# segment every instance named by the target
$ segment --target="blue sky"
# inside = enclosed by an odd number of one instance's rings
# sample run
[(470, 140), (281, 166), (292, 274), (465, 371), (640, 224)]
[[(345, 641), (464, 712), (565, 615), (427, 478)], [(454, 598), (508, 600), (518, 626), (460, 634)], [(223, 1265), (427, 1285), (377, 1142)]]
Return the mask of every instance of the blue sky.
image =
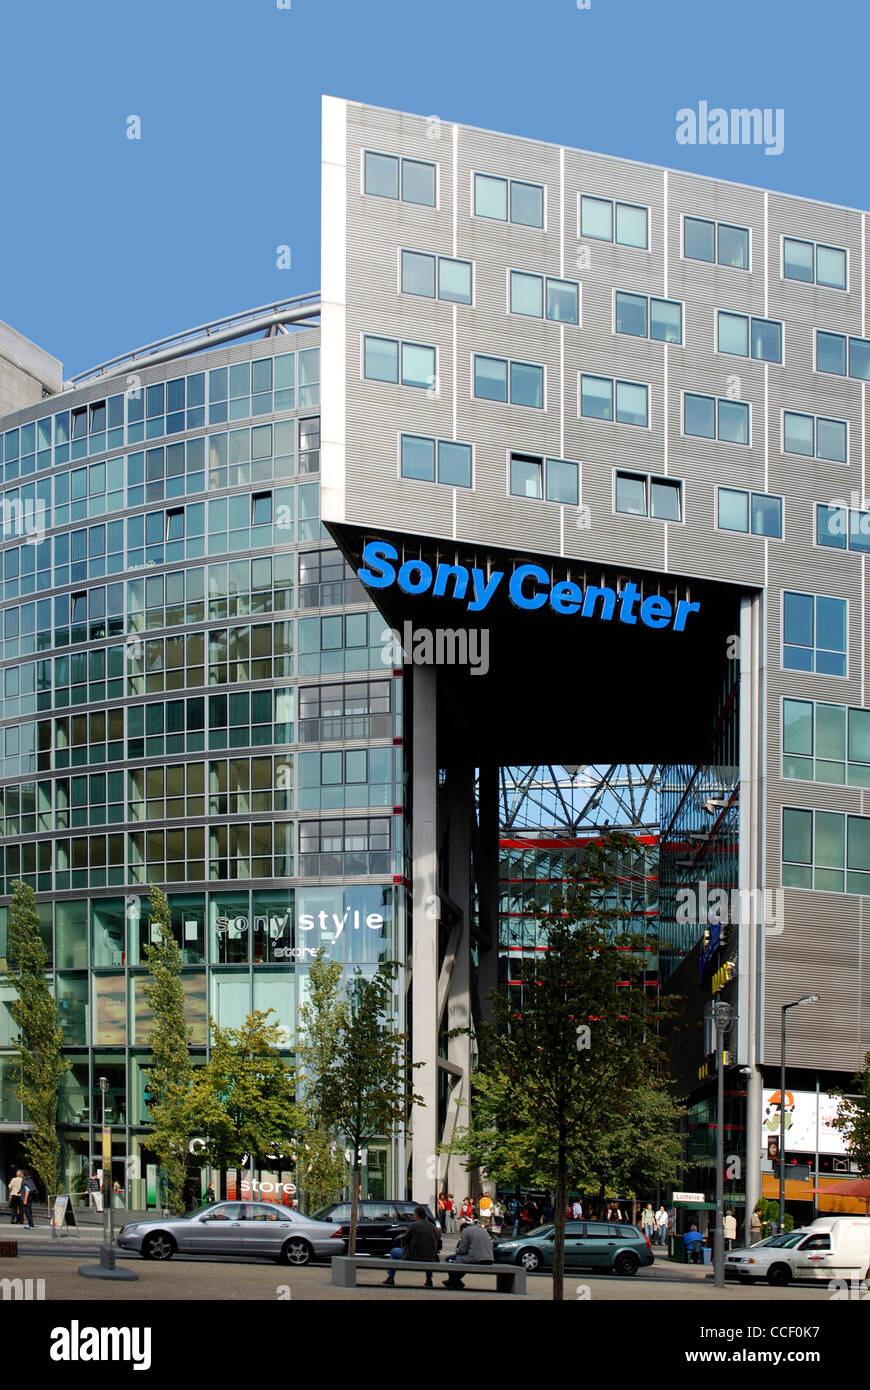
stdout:
[[(2, 169), (0, 201), (0, 317), (62, 359), (67, 376), (134, 346), (222, 315), (319, 287), (320, 96), (323, 92), (862, 207), (869, 204), (863, 142), (869, 14), (851, 0), (732, 0), (716, 7), (701, 0), (593, 0), (585, 11), (572, 0), (437, 0), (292, 0), (292, 9), (279, 9), (280, 0), (41, 0), (4, 6), (0, 20)], [(784, 152), (772, 158), (761, 147), (678, 145), (675, 112), (705, 100), (712, 106), (784, 109)], [(276, 247), (291, 246), (292, 269), (276, 268)], [(142, 139), (125, 138), (130, 115), (141, 118)]]

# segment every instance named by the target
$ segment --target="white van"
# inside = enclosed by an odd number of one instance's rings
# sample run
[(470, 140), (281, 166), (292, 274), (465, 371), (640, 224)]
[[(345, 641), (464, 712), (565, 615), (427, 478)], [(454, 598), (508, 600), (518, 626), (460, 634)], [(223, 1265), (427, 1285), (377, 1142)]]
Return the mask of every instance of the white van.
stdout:
[(870, 1218), (829, 1217), (817, 1219), (807, 1228), (771, 1238), (747, 1249), (732, 1250), (726, 1254), (725, 1275), (746, 1283), (764, 1279), (774, 1286), (784, 1286), (794, 1279), (822, 1280), (864, 1278), (870, 1273)]

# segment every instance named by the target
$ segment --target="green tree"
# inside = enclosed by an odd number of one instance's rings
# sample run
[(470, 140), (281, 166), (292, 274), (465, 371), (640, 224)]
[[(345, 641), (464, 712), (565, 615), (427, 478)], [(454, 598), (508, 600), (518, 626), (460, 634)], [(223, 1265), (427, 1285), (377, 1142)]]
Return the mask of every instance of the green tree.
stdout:
[(252, 1168), (268, 1158), (293, 1156), (296, 1152), (303, 1121), (295, 1097), (295, 1075), (278, 1049), (285, 1041), (285, 1030), (268, 1017), (274, 1010), (249, 1013), (241, 1029), (223, 1028), (210, 1018), (211, 1050), (209, 1060), (194, 1079), (190, 1105), (191, 1128), (203, 1133), (205, 1142), (204, 1157), (223, 1174), (227, 1168), (241, 1169), (247, 1157)]
[(49, 1201), (57, 1194), (60, 1154), (57, 1126), (58, 1094), (61, 1080), (71, 1063), (62, 1055), (63, 1035), (58, 1025), (56, 1004), (45, 973), (49, 958), (40, 934), (35, 895), (32, 887), (16, 879), (9, 911), (8, 940), (11, 982), (18, 997), (10, 1004), (10, 1013), (19, 1030), (18, 1050), (19, 1084), (14, 1093), (24, 1106), (31, 1128), (22, 1141), (30, 1165), (45, 1187)]
[(305, 1210), (310, 1214), (340, 1197), (346, 1181), (347, 1166), (343, 1144), (319, 1125), (303, 1108), (303, 1127), (296, 1152), (296, 1181), (304, 1200)]
[(340, 1135), (348, 1144), (352, 1152), (351, 1215), (348, 1251), (355, 1254), (362, 1148), (377, 1137), (387, 1137), (408, 1123), (412, 1105), (424, 1103), (411, 1089), (410, 1074), (413, 1065), (407, 1061), (407, 1034), (392, 1031), (389, 1020), (393, 1011), (393, 982), (398, 971), (395, 963), (382, 963), (374, 974), (366, 978), (358, 968), (342, 988), (340, 963), (326, 961), (321, 948), (309, 969), (309, 997), (301, 1012), (301, 1028), (296, 1054), (305, 1072), (306, 1104), (326, 1133)]
[(165, 894), (157, 887), (151, 887), (150, 903), (151, 944), (145, 946), (143, 954), (149, 967), (150, 979), (143, 990), (154, 1016), (154, 1028), (151, 1040), (152, 1059), (149, 1075), (152, 1098), (148, 1105), (152, 1127), (149, 1144), (160, 1160), (166, 1175), (168, 1206), (177, 1214), (184, 1212), (184, 1188), (188, 1161), (190, 1128), (189, 1103), (194, 1070), (190, 1054), (191, 1031), (185, 1021), (181, 953), (172, 931), (169, 907)]
[(864, 1057), (864, 1068), (854, 1076), (854, 1083), (857, 1091), (856, 1095), (847, 1097), (840, 1091), (832, 1091), (840, 1100), (839, 1113), (831, 1123), (843, 1136), (851, 1159), (858, 1167), (862, 1176), (870, 1176), (870, 1051)]
[(639, 848), (634, 838), (616, 831), (587, 846), (581, 863), (567, 875), (564, 891), (553, 895), (549, 906), (529, 905), (546, 950), (532, 953), (523, 961), (520, 996), (493, 993), (491, 1022), (479, 1030), (480, 1068), (475, 1080), (475, 1105), (469, 1126), (456, 1132), (449, 1151), (467, 1155), (469, 1166), (482, 1166), (490, 1176), (510, 1172), (514, 1182), (523, 1174), (554, 1192), (555, 1218), (553, 1297), (561, 1301), (564, 1293), (564, 1236), (568, 1175), (579, 1163), (589, 1169), (612, 1129), (614, 1106), (625, 1093), (645, 1093), (650, 1075), (659, 1074), (662, 1058), (657, 1029), (662, 1007), (646, 999), (642, 989), (630, 987), (638, 980), (646, 942), (638, 935), (624, 931), (626, 913), (614, 904), (616, 879), (630, 873)]
[(632, 1089), (615, 1098), (605, 1131), (592, 1142), (580, 1142), (575, 1146), (572, 1167), (579, 1187), (585, 1192), (595, 1193), (599, 1197), (649, 1197), (656, 1184), (673, 1181), (683, 1155), (683, 1142), (678, 1123), (687, 1110), (677, 1103), (667, 1086), (653, 1073)]

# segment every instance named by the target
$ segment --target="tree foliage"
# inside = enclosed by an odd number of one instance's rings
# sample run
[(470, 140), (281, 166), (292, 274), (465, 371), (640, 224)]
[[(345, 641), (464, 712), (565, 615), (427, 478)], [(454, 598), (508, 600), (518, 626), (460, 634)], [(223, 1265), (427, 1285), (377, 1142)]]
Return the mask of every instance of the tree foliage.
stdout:
[(23, 1139), (23, 1147), (30, 1165), (45, 1187), (49, 1200), (57, 1193), (60, 1153), (57, 1126), (58, 1093), (61, 1080), (71, 1063), (62, 1055), (63, 1035), (58, 1025), (56, 1004), (45, 972), (49, 960), (40, 934), (35, 895), (32, 887), (16, 879), (9, 911), (8, 932), (10, 979), (18, 997), (10, 1004), (10, 1013), (19, 1030), (18, 1052), (19, 1084), (14, 1093), (24, 1106), (31, 1127)]
[(317, 1124), (329, 1134), (338, 1135), (350, 1146), (352, 1158), (351, 1215), (348, 1251), (355, 1254), (362, 1148), (375, 1138), (388, 1136), (408, 1123), (412, 1105), (424, 1103), (410, 1088), (411, 1065), (407, 1059), (407, 1034), (391, 1031), (390, 1018), (393, 1012), (393, 982), (398, 971), (394, 963), (382, 963), (374, 974), (367, 977), (358, 968), (351, 979), (342, 984), (340, 964), (326, 961), (321, 948), (309, 969), (309, 996), (301, 1011), (297, 1056), (305, 1072), (305, 1101)]
[(148, 1105), (152, 1127), (148, 1143), (158, 1157), (166, 1173), (169, 1208), (178, 1214), (184, 1212), (184, 1191), (190, 1130), (189, 1101), (194, 1076), (190, 1053), (191, 1031), (185, 1021), (181, 952), (172, 932), (169, 908), (165, 894), (157, 887), (152, 887), (150, 901), (151, 942), (143, 951), (151, 976), (143, 992), (154, 1016), (154, 1029), (151, 1040), (150, 1088), (153, 1097)]
[(864, 1057), (864, 1068), (853, 1077), (857, 1095), (848, 1097), (840, 1091), (832, 1091), (840, 1100), (839, 1113), (831, 1124), (842, 1133), (851, 1159), (858, 1167), (862, 1176), (870, 1177), (870, 1051)]
[(211, 1055), (194, 1080), (190, 1105), (191, 1128), (204, 1135), (204, 1158), (218, 1169), (241, 1168), (247, 1158), (253, 1166), (271, 1158), (290, 1157), (296, 1153), (303, 1122), (295, 1097), (295, 1075), (279, 1050), (285, 1039), (285, 1029), (269, 1018), (274, 1010), (251, 1012), (240, 1029), (222, 1028), (211, 1018)]
[(537, 922), (537, 939), (546, 949), (529, 952), (523, 960), (520, 996), (493, 993), (491, 1021), (479, 1030), (480, 1068), (474, 1079), (475, 1099), (470, 1125), (456, 1131), (448, 1151), (467, 1155), (469, 1166), (480, 1166), (497, 1182), (545, 1187), (555, 1193), (554, 1299), (563, 1297), (564, 1229), (568, 1174), (598, 1183), (603, 1165), (617, 1161), (630, 1168), (631, 1115), (648, 1120), (647, 1171), (665, 1163), (666, 1133), (676, 1114), (667, 1104), (648, 1101), (663, 1064), (657, 1029), (662, 1010), (637, 986), (648, 941), (624, 930), (627, 913), (616, 904), (616, 879), (629, 873), (640, 848), (632, 837), (615, 831), (588, 845), (580, 863), (567, 874), (564, 891), (553, 895), (549, 905), (529, 904), (528, 912)]

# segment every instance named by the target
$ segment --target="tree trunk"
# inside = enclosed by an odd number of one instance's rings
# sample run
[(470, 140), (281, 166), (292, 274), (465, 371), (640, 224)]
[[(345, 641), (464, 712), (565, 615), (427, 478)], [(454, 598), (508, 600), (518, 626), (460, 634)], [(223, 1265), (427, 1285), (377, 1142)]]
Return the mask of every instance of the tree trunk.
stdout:
[(566, 1136), (564, 1127), (560, 1126), (558, 1139), (555, 1204), (555, 1233), (553, 1257), (553, 1301), (564, 1301), (564, 1254), (567, 1192), (566, 1157)]
[(632, 1213), (631, 1222), (632, 1226), (637, 1226), (637, 1207), (638, 1205), (636, 1196), (632, 1196)]
[(348, 1245), (348, 1255), (354, 1255), (356, 1251), (356, 1244), (358, 1221), (358, 1213), (360, 1182), (360, 1173), (361, 1169), (359, 1145), (355, 1143), (352, 1173), (351, 1204), (351, 1215)]

